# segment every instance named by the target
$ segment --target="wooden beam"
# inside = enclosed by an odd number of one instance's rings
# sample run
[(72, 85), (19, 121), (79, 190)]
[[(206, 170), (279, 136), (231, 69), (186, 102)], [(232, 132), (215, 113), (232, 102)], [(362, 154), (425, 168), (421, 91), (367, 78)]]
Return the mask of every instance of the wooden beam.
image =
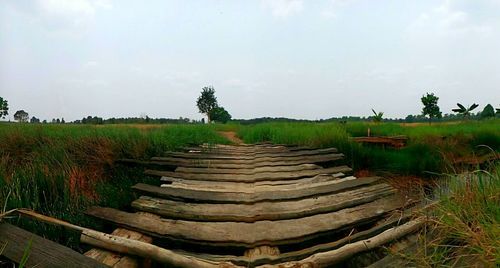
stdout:
[(146, 175), (153, 175), (166, 177), (179, 178), (187, 180), (218, 181), (247, 182), (265, 181), (280, 180), (295, 179), (307, 177), (311, 177), (324, 174), (325, 175), (341, 172), (345, 173), (353, 170), (347, 166), (338, 166), (324, 169), (294, 171), (274, 172), (268, 172), (253, 174), (202, 174), (180, 173), (168, 171), (148, 170), (144, 171)]
[(153, 157), (151, 163), (162, 163), (166, 165), (190, 167), (203, 167), (226, 168), (249, 168), (271, 166), (283, 166), (318, 163), (334, 161), (342, 159), (345, 155), (337, 153), (334, 154), (329, 154), (299, 157), (274, 157), (272, 158), (266, 157), (253, 160), (228, 160), (216, 159), (212, 160), (194, 159), (184, 159), (172, 157)]
[(258, 267), (263, 268), (288, 268), (311, 267), (330, 267), (359, 253), (371, 250), (415, 232), (422, 228), (425, 222), (425, 218), (418, 218), (402, 225), (394, 227), (385, 231), (380, 234), (365, 240), (355, 242), (344, 246), (338, 249), (330, 251), (315, 254), (302, 260), (283, 263), (276, 265), (263, 265)]
[(305, 185), (289, 185), (261, 187), (257, 193), (252, 188), (243, 193), (244, 189), (230, 192), (199, 189), (191, 189), (173, 186), (169, 187), (160, 187), (139, 183), (132, 187), (136, 191), (149, 195), (161, 197), (176, 200), (188, 200), (201, 201), (209, 203), (253, 203), (267, 201), (279, 200), (296, 199), (333, 193), (347, 190), (362, 186), (380, 182), (381, 177), (372, 177), (362, 178), (349, 177), (336, 180)]
[(368, 203), (330, 213), (320, 214), (302, 218), (290, 220), (266, 221), (259, 221), (251, 223), (239, 222), (200, 222), (165, 219), (156, 220), (144, 217), (135, 213), (129, 213), (110, 208), (94, 207), (88, 210), (87, 214), (116, 224), (123, 227), (135, 230), (158, 237), (189, 242), (204, 245), (245, 247), (250, 248), (266, 244), (271, 246), (300, 243), (311, 239), (320, 237), (328, 233), (333, 233), (350, 228), (359, 224), (373, 221), (396, 209), (402, 208), (405, 202), (400, 196), (392, 196)]
[(163, 177), (159, 180), (166, 183), (165, 186), (174, 185), (190, 185), (202, 187), (206, 189), (220, 189), (225, 188), (232, 189), (245, 188), (247, 189), (258, 186), (270, 186), (275, 185), (275, 186), (296, 184), (295, 185), (309, 184), (330, 181), (344, 177), (345, 177), (345, 173), (339, 172), (334, 174), (328, 175), (317, 175), (313, 177), (305, 178), (294, 179), (284, 180), (266, 181), (250, 182), (251, 183), (243, 182), (226, 182), (210, 181), (188, 180), (177, 178)]
[(0, 222), (0, 248), (5, 247), (0, 254), (19, 264), (25, 252), (30, 253), (25, 267), (59, 267), (63, 268), (74, 267), (108, 267), (71, 249), (46, 239), (5, 222)]
[(221, 221), (254, 222), (264, 220), (279, 220), (299, 218), (317, 214), (331, 212), (350, 207), (366, 203), (396, 193), (395, 189), (387, 184), (383, 183), (331, 195), (326, 195), (304, 199), (278, 202), (264, 202), (252, 204), (220, 204), (188, 203), (143, 196), (131, 203), (132, 207), (138, 210), (153, 213), (173, 219), (178, 219), (198, 221)]
[(307, 170), (322, 169), (322, 167), (318, 165), (312, 164), (301, 164), (303, 165), (289, 166), (277, 166), (267, 167), (245, 168), (238, 169), (218, 168), (201, 168), (177, 167), (174, 172), (181, 173), (204, 174), (254, 174), (266, 172), (273, 172), (296, 171)]
[(336, 148), (327, 148), (323, 149), (311, 150), (296, 151), (274, 152), (251, 152), (243, 153), (208, 151), (203, 151), (179, 152), (166, 152), (163, 157), (171, 157), (187, 159), (213, 159), (236, 160), (253, 160), (263, 158), (295, 157), (304, 156), (318, 155), (338, 152)]

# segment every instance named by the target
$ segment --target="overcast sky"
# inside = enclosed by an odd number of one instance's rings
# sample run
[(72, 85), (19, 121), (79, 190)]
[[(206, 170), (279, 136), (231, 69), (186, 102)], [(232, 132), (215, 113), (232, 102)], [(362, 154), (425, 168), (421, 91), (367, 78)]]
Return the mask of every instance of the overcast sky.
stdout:
[(194, 104), (203, 86), (214, 85), (220, 103), (236, 118), (250, 118), (266, 116), (316, 119), (350, 115), (371, 115), (371, 107), (391, 118), (421, 113), (420, 97), (427, 92), (437, 93), (442, 112), (449, 114), (456, 102), (468, 104), (479, 103), (481, 110), (488, 102), (498, 107), (500, 103), (500, 0), (376, 0), (335, 0), (313, 1), (290, 0), (235, 1), (146, 1), (69, 0), (0, 0), (0, 95), (9, 101), (11, 115), (20, 108), (42, 119), (65, 118), (68, 122), (91, 114), (107, 118), (147, 115), (151, 117), (177, 117), (202, 118)]

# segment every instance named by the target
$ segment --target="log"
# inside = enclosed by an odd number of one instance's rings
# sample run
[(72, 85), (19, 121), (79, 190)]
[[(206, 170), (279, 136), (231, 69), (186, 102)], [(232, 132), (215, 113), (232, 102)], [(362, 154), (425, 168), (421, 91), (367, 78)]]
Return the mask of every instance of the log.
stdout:
[[(195, 257), (178, 254), (172, 251), (148, 243), (113, 235), (111, 235), (76, 225), (31, 211), (22, 209), (19, 209), (15, 211), (23, 216), (25, 216), (51, 224), (64, 227), (65, 228), (81, 232), (81, 242), (97, 247), (128, 255), (134, 255), (176, 267), (184, 267), (188, 268), (192, 267), (211, 268), (239, 268), (231, 263), (217, 262), (201, 259)], [(74, 262), (64, 266), (48, 266), (51, 267), (60, 267), (64, 268), (71, 267), (86, 267), (78, 262)], [(88, 267), (107, 267), (90, 258), (80, 255), (85, 258), (96, 264), (98, 266), (85, 266)], [(152, 219), (146, 215), (140, 214), (143, 218)]]
[(298, 200), (291, 200), (280, 202), (264, 202), (252, 204), (216, 204), (194, 203), (187, 203), (144, 196), (132, 202), (132, 207), (137, 210), (148, 212), (163, 216), (172, 219), (177, 219), (197, 221), (224, 221), (247, 222), (254, 222), (264, 220), (279, 220), (299, 218), (322, 213), (327, 213), (354, 206), (363, 204), (395, 193), (397, 191), (392, 187), (384, 183), (340, 193)]
[(338, 166), (329, 168), (321, 169), (309, 170), (277, 172), (268, 172), (253, 174), (202, 174), (180, 173), (168, 171), (148, 170), (144, 171), (146, 175), (179, 178), (187, 180), (216, 181), (248, 182), (265, 181), (279, 180), (296, 179), (307, 177), (311, 177), (324, 174), (324, 175), (333, 174), (341, 172), (345, 173), (353, 170), (347, 166)]
[[(5, 222), (0, 222), (0, 250), (0, 255), (4, 256), (20, 264), (25, 252), (30, 252), (25, 267), (59, 267), (63, 268), (72, 267), (106, 267), (106, 266), (92, 259), (61, 245), (46, 239)], [(31, 241), (31, 245), (29, 248), (29, 241)]]
[(184, 186), (191, 185), (202, 187), (205, 189), (240, 188), (246, 189), (257, 186), (272, 186), (289, 185), (293, 184), (298, 185), (308, 184), (331, 181), (340, 178), (345, 177), (345, 174), (341, 172), (330, 175), (318, 175), (313, 177), (288, 180), (264, 181), (253, 182), (249, 183), (243, 182), (227, 182), (209, 181), (187, 180), (176, 178), (167, 177), (163, 177), (159, 180), (168, 184), (162, 184), (162, 186), (176, 185), (180, 185)]
[(312, 164), (301, 164), (303, 165), (289, 166), (277, 166), (267, 167), (245, 168), (238, 169), (218, 168), (201, 168), (177, 167), (174, 172), (181, 173), (204, 174), (254, 174), (266, 172), (273, 172), (296, 171), (307, 170), (322, 169), (322, 167), (318, 165)]
[(380, 182), (381, 177), (372, 177), (362, 178), (348, 177), (332, 181), (317, 183), (306, 185), (289, 185), (261, 187), (257, 193), (255, 190), (250, 189), (245, 192), (241, 192), (246, 189), (240, 189), (230, 192), (199, 189), (194, 188), (190, 189), (176, 186), (162, 187), (139, 183), (131, 188), (146, 195), (151, 195), (176, 200), (181, 200), (202, 201), (208, 203), (253, 203), (266, 201), (295, 199), (323, 195), (347, 190), (362, 186)]
[(157, 237), (203, 245), (218, 246), (230, 246), (251, 248), (263, 245), (274, 246), (301, 243), (328, 234), (351, 228), (356, 225), (373, 221), (394, 210), (401, 208), (405, 204), (400, 196), (392, 196), (350, 208), (343, 209), (335, 212), (322, 214), (296, 219), (272, 221), (259, 221), (251, 223), (239, 222), (200, 222), (166, 219), (157, 220), (146, 218), (135, 213), (129, 213), (110, 208), (94, 207), (86, 211), (88, 215), (114, 223), (125, 228), (130, 228)]
[(278, 264), (279, 265), (263, 265), (258, 267), (265, 268), (286, 268), (319, 267), (330, 267), (359, 253), (371, 250), (375, 248), (415, 232), (422, 228), (425, 222), (425, 218), (418, 218), (399, 226), (397, 226), (387, 230), (371, 238), (349, 244), (335, 250), (315, 254), (302, 260)]
[(256, 152), (238, 153), (202, 151), (178, 152), (166, 152), (163, 157), (171, 157), (187, 159), (213, 159), (236, 160), (253, 160), (263, 158), (295, 157), (304, 156), (318, 155), (332, 153), (337, 153), (337, 148), (324, 148), (326, 149), (308, 150), (295, 151), (275, 152)]
[(162, 163), (165, 165), (191, 167), (202, 167), (225, 168), (250, 168), (272, 166), (285, 166), (307, 164), (329, 162), (339, 160), (343, 158), (344, 154), (325, 154), (323, 155), (318, 155), (302, 157), (274, 157), (272, 158), (266, 157), (253, 160), (227, 160), (217, 159), (213, 160), (191, 159), (185, 159), (170, 157), (152, 157), (150, 164)]

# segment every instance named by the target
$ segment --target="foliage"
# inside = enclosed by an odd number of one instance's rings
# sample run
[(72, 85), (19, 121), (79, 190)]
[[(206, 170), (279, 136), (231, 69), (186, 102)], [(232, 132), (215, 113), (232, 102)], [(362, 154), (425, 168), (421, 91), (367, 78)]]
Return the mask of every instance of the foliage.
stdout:
[(1, 97), (0, 98), (0, 119), (5, 118), (8, 114), (8, 110), (9, 110), (8, 106), (8, 102)]
[(221, 123), (225, 123), (231, 120), (231, 116), (228, 111), (227, 111), (222, 107), (217, 107), (210, 111), (209, 113), (209, 117), (212, 121)]
[(484, 119), (488, 118), (495, 117), (495, 110), (491, 104), (487, 104), (489, 105), (486, 105), (480, 115), (481, 118)]
[(33, 116), (30, 120), (30, 123), (40, 123), (40, 120), (37, 118)]
[(459, 108), (452, 109), (452, 111), (458, 114), (463, 116), (463, 118), (470, 117), (472, 111), (480, 105), (476, 104), (473, 104), (467, 108), (461, 104), (459, 103), (457, 103), (457, 105)]
[(382, 122), (383, 116), (384, 113), (382, 112), (377, 113), (373, 108), (372, 111), (374, 115), (372, 118), (373, 118), (373, 122), (378, 123)]
[(20, 122), (27, 122), (29, 117), (28, 113), (23, 110), (18, 110), (14, 115), (14, 119)]
[(432, 119), (435, 118), (441, 118), (442, 114), (438, 105), (438, 103), (439, 97), (435, 96), (434, 93), (427, 93), (426, 95), (422, 96), (421, 101), (424, 106), (422, 112), (422, 113), (425, 117), (427, 115), (429, 118), (429, 123), (431, 123)]
[(500, 209), (500, 165), (496, 164), (491, 171), (479, 171), (449, 177), (437, 191), (438, 202), (435, 206), (431, 206), (426, 215), (430, 218), (428, 228), (429, 232), (421, 237), (422, 246), (411, 258), (417, 261), (417, 267), (497, 267), (500, 263)]
[[(83, 214), (88, 206), (97, 205), (119, 208), (129, 205), (133, 200), (134, 196), (130, 187), (138, 182), (155, 183), (155, 179), (144, 175), (142, 167), (136, 168), (119, 165), (114, 160), (122, 158), (148, 159), (153, 156), (162, 156), (168, 151), (176, 150), (184, 146), (206, 143), (227, 143), (228, 141), (218, 135), (212, 125), (176, 125), (154, 126), (112, 125), (114, 126), (29, 124), (0, 123), (0, 187), (0, 208), (6, 206), (7, 210), (19, 207), (33, 209), (41, 213), (82, 225), (95, 227), (99, 224)], [(63, 232), (58, 228), (27, 220), (22, 220), (17, 224), (24, 228), (68, 245), (74, 246), (78, 245), (79, 238), (68, 232)]]
[(203, 87), (202, 90), (201, 94), (197, 100), (197, 106), (199, 110), (199, 112), (207, 115), (208, 120), (209, 124), (211, 122), (211, 118), (210, 114), (212, 110), (218, 107), (218, 104), (217, 99), (215, 95), (215, 89), (211, 86), (207, 86), (209, 87)]

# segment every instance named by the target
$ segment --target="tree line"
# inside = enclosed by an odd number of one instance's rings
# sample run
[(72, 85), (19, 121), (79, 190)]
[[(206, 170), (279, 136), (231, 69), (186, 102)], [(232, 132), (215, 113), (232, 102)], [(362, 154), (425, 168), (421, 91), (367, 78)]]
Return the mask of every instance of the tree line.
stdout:
[[(199, 112), (206, 115), (208, 123), (214, 122), (221, 123), (225, 123), (229, 121), (242, 124), (255, 124), (267, 122), (343, 122), (352, 121), (395, 122), (404, 122), (408, 123), (421, 122), (442, 122), (464, 120), (478, 120), (496, 117), (500, 117), (500, 108), (495, 109), (491, 104), (487, 104), (481, 112), (474, 113), (474, 110), (480, 106), (474, 103), (468, 106), (458, 103), (456, 108), (451, 110), (456, 114), (442, 113), (438, 104), (439, 97), (432, 93), (427, 93), (420, 98), (423, 106), (421, 114), (415, 115), (409, 115), (404, 118), (399, 118), (393, 119), (387, 118), (383, 118), (384, 113), (376, 111), (372, 108), (373, 115), (365, 117), (353, 116), (334, 117), (326, 119), (315, 120), (295, 119), (280, 117), (278, 118), (266, 117), (250, 119), (233, 119), (229, 112), (219, 104), (213, 86), (208, 86), (203, 88), (196, 102)], [(151, 118), (146, 115), (141, 117), (113, 118), (104, 119), (97, 116), (88, 116), (81, 119), (70, 122), (76, 124), (170, 124), (205, 123), (205, 119), (195, 120), (181, 117), (177, 119), (167, 118)], [(55, 118), (50, 121), (44, 120), (42, 121), (34, 116), (30, 118), (28, 113), (24, 110), (17, 110), (13, 116), (16, 121), (24, 123), (28, 122), (33, 123), (52, 123), (61, 124), (68, 123), (63, 119)], [(0, 119), (4, 119), (9, 113), (9, 107), (8, 102), (4, 98), (0, 97)]]

